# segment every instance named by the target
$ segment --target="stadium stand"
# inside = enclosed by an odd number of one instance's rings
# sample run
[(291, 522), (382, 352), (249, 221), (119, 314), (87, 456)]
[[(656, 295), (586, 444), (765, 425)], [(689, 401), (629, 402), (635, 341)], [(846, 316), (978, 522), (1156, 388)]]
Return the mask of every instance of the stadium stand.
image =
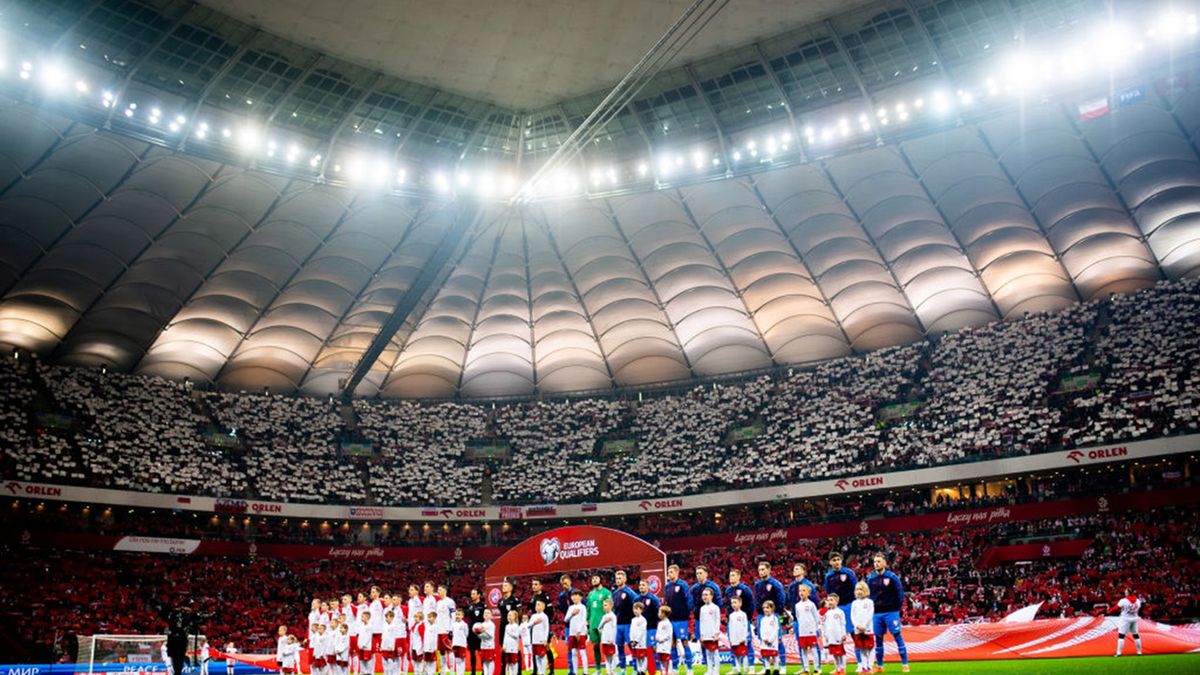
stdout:
[[(475, 403), (355, 401), (356, 431), (379, 448), (378, 456), (362, 462), (339, 454), (337, 442), (351, 430), (332, 399), (206, 391), (196, 397), (185, 382), (39, 364), (31, 372), (13, 362), (4, 366), (0, 413), (16, 422), (5, 431), (4, 477), (161, 491), (309, 502), (473, 505), (480, 502), (487, 482), (494, 502), (540, 503), (632, 498), (818, 479), (864, 470), (886, 470), (1200, 430), (1200, 280), (1164, 282), (1140, 293), (1076, 305), (1064, 311), (966, 329), (925, 341), (746, 380), (714, 384), (638, 401), (597, 398), (500, 404), (493, 410)], [(43, 387), (53, 401), (48, 410), (74, 419), (72, 428), (36, 434), (32, 416), (44, 410), (32, 394)], [(478, 441), (509, 445), (511, 460), (468, 459), (466, 445)], [(632, 455), (604, 456), (603, 445), (609, 437), (630, 437), (637, 443)], [(235, 434), (244, 449), (216, 447), (203, 436), (213, 426)], [(732, 429), (756, 424), (762, 431), (745, 438), (729, 438)], [(1083, 387), (1064, 387), (1063, 381), (1082, 375)], [(629, 471), (630, 459), (655, 471)], [(890, 407), (906, 408), (894, 417), (883, 414)], [(706, 467), (690, 471), (689, 461)]]
[[(376, 500), (384, 503), (472, 505), (478, 501), (483, 468), (465, 462), (464, 450), (467, 440), (485, 435), (488, 420), (481, 408), (447, 403), (426, 406), (404, 401), (391, 402), (356, 400), (354, 405), (360, 432), (379, 447), (379, 456), (369, 466), (369, 485)], [(430, 470), (430, 461), (437, 461), (436, 477)]]
[[(1085, 516), (834, 540), (804, 540), (784, 545), (756, 544), (672, 554), (669, 559), (683, 566), (686, 579), (698, 563), (722, 574), (732, 568), (751, 569), (757, 561), (805, 562), (814, 573), (822, 569), (821, 561), (830, 550), (845, 550), (849, 567), (866, 571), (871, 552), (888, 552), (894, 568), (903, 572), (909, 595), (906, 624), (945, 623), (998, 618), (1017, 608), (1045, 599), (1040, 616), (1067, 617), (1098, 613), (1127, 585), (1134, 584), (1153, 606), (1153, 616), (1161, 622), (1196, 616), (1200, 608), (1200, 544), (1187, 511), (1167, 509), (1135, 514)], [(282, 620), (301, 632), (309, 598), (359, 590), (375, 583), (392, 591), (429, 577), (450, 582), (452, 596), (461, 601), (480, 581), (483, 565), (469, 561), (421, 562), (322, 560), (240, 559), (23, 548), (0, 569), (0, 604), (7, 619), (22, 631), (19, 637), (48, 651), (56, 644), (63, 648), (72, 634), (133, 632), (162, 623), (165, 609), (185, 600), (217, 615), (204, 627), (206, 634), (232, 640), (250, 651), (271, 649), (271, 628)], [(1085, 537), (1094, 540), (1080, 558), (981, 568), (976, 554), (988, 545), (1017, 540)], [(56, 657), (71, 658), (64, 648)]]

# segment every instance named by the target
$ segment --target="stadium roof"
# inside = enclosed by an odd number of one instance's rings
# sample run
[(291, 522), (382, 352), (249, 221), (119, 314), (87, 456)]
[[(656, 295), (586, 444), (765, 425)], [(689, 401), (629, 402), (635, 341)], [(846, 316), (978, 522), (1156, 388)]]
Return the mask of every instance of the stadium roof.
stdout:
[[(417, 288), (414, 306), (355, 391), (361, 395), (494, 397), (557, 394), (698, 378), (839, 356), (1200, 272), (1200, 161), (1194, 139), (1200, 126), (1200, 97), (1180, 59), (1171, 68), (1121, 74), (1120, 89), (1047, 79), (1051, 90), (1032, 99), (1006, 95), (990, 78), (950, 92), (956, 106), (939, 114), (935, 87), (946, 87), (945, 48), (936, 49), (938, 27), (980, 15), (959, 11), (964, 3), (897, 3), (801, 30), (826, 32), (811, 58), (841, 64), (836, 71), (780, 56), (782, 67), (847, 73), (855, 88), (827, 107), (802, 110), (774, 67), (761, 67), (791, 36), (750, 49), (760, 69), (713, 77), (717, 93), (696, 110), (688, 141), (708, 139), (716, 155), (631, 155), (629, 165), (651, 164), (643, 182), (511, 205), (504, 199), (481, 199), (448, 263), (425, 288), (420, 273), (460, 214), (466, 191), (394, 190), (332, 176), (341, 159), (362, 150), (352, 131), (379, 106), (380, 87), (409, 86), (322, 55), (281, 84), (263, 134), (325, 130), (318, 162), (291, 162), (284, 140), (239, 148), (216, 131), (241, 108), (214, 93), (264, 75), (244, 67), (247, 54), (305, 54), (208, 9), (166, 3), (162, 20), (137, 15), (159, 28), (119, 61), (125, 65), (81, 65), (74, 90), (62, 93), (52, 88), (72, 79), (8, 53), (0, 76), (0, 341), (67, 363), (102, 365), (232, 387), (331, 393), (340, 389), (407, 291)], [(207, 80), (169, 87), (170, 55), (201, 56), (175, 40), (193, 22), (236, 32), (244, 38), (214, 51)], [(149, 7), (131, 1), (101, 0), (62, 25), (52, 43), (105, 51), (106, 64), (127, 43), (101, 31), (103, 13)], [(752, 108), (761, 125), (724, 119), (720, 92), (764, 85), (788, 98), (782, 112)], [(874, 79), (893, 67), (882, 60), (911, 58), (912, 50), (937, 51), (931, 82), (910, 75)], [(1004, 2), (1019, 16), (1046, 21), (1086, 10), (1087, 3)], [(357, 91), (309, 85), (330, 67), (374, 84)], [(653, 90), (645, 111), (697, 104)], [(709, 78), (708, 63), (735, 63), (727, 54), (684, 68), (684, 79)], [(405, 136), (427, 135), (434, 157), (441, 142), (420, 114)], [(977, 60), (962, 59), (964, 73), (977, 73)], [(861, 27), (834, 40), (846, 21)]]
[[(520, 111), (534, 110), (613, 86), (689, 5), (692, 0), (522, 0), (518, 2), (378, 0), (201, 0), (205, 4), (262, 29), (317, 50), (387, 74)], [(737, 0), (713, 20), (677, 58), (674, 65), (692, 62), (728, 49), (743, 46), (825, 18), (839, 11), (866, 4), (870, 0)]]

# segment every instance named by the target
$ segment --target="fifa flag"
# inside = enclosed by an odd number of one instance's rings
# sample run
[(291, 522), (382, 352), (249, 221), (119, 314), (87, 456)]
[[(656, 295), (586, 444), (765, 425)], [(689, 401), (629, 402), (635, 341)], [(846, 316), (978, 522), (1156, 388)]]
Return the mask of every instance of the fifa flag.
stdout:
[(1078, 107), (1081, 121), (1085, 121), (1095, 119), (1103, 116), (1109, 113), (1110, 109), (1108, 97), (1103, 97), (1082, 103)]

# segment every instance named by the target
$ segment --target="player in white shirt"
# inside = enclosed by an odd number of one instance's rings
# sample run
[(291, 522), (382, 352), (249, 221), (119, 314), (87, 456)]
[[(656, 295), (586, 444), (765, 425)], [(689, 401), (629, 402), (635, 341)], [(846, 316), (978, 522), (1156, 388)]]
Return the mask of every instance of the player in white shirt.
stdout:
[(731, 610), (727, 617), (727, 632), (733, 664), (732, 673), (743, 673), (748, 671), (749, 626), (748, 617), (742, 609), (742, 601), (740, 596), (733, 596), (730, 600)]
[(169, 655), (165, 641), (161, 646), (160, 653), (161, 651), (161, 657), (164, 664), (164, 669), (168, 675), (175, 675), (172, 661)]
[(835, 668), (832, 675), (845, 675), (846, 656), (844, 643), (846, 636), (846, 619), (845, 614), (838, 606), (839, 599), (836, 593), (829, 593), (825, 599), (826, 610), (822, 622), (822, 631), (828, 654), (833, 658)]
[(483, 675), (493, 675), (495, 662), (495, 626), (491, 609), (485, 608), (482, 615), (482, 621), (474, 625), (472, 629), (479, 638), (479, 653), (482, 664)]
[(606, 675), (615, 675), (616, 669), (616, 645), (617, 629), (616, 616), (613, 612), (613, 602), (610, 596), (603, 600), (603, 613), (598, 628), (600, 636), (600, 651), (604, 664)]
[(337, 666), (339, 675), (347, 675), (348, 671), (350, 655), (350, 632), (348, 623), (341, 623), (338, 632), (335, 636), (335, 650), (337, 654)]
[(545, 612), (546, 607), (544, 601), (538, 599), (534, 604), (534, 612), (530, 617), (528, 622), (531, 644), (531, 650), (536, 667), (536, 672), (544, 674), (548, 672), (547, 651), (547, 644), (549, 640), (549, 620)]
[(851, 604), (850, 617), (851, 623), (854, 627), (853, 641), (856, 648), (857, 662), (857, 672), (870, 672), (874, 669), (875, 639), (873, 631), (874, 619), (874, 603), (870, 596), (870, 591), (866, 581), (859, 581), (855, 587), (855, 594), (856, 598)]
[(287, 638), (288, 630), (286, 625), (279, 625), (277, 632), (276, 661), (281, 667), (282, 661), (283, 650), (287, 643)]
[(420, 596), (419, 589), (416, 584), (410, 584), (408, 588), (409, 597), (407, 601), (408, 612), (407, 615), (407, 622), (410, 633), (417, 622), (414, 618), (419, 614), (423, 614), (424, 608), (423, 600)]
[(673, 640), (674, 636), (674, 628), (670, 621), (671, 611), (670, 607), (664, 604), (659, 609), (659, 620), (656, 630), (655, 656), (658, 665), (657, 670), (662, 675), (671, 675), (671, 661), (674, 648)]
[(393, 597), (394, 629), (396, 633), (396, 664), (397, 672), (407, 673), (410, 661), (409, 636), (409, 627), (407, 618), (404, 613), (404, 607), (398, 594)]
[(794, 609), (794, 620), (801, 665), (801, 673), (806, 673), (810, 671), (810, 663), (812, 672), (819, 672), (820, 664), (817, 648), (818, 641), (817, 637), (821, 619), (819, 610), (814, 602), (810, 600), (811, 590), (806, 584), (799, 584), (797, 590), (799, 597)]
[(1118, 640), (1114, 656), (1118, 657), (1122, 655), (1126, 634), (1131, 634), (1135, 644), (1137, 654), (1142, 656), (1142, 645), (1138, 629), (1140, 617), (1139, 613), (1144, 601), (1136, 596), (1131, 588), (1125, 588), (1126, 595), (1110, 608), (1109, 612), (1119, 611), (1117, 619)]
[(645, 609), (644, 604), (639, 601), (634, 603), (632, 610), (633, 614), (630, 625), (628, 640), (635, 667), (635, 675), (646, 675), (648, 666), (647, 661), (648, 651), (647, 619), (643, 616)]
[(768, 675), (779, 675), (781, 640), (779, 620), (774, 615), (775, 606), (772, 601), (768, 600), (763, 603), (762, 609), (762, 619), (759, 623), (759, 635), (760, 645), (759, 654)]
[(309, 644), (312, 675), (323, 675), (327, 672), (326, 669), (327, 658), (325, 652), (325, 634), (326, 628), (324, 623), (318, 623), (315, 628), (315, 632), (313, 637)]
[(468, 652), (468, 639), (469, 627), (465, 620), (465, 611), (459, 607), (455, 612), (455, 618), (451, 628), (451, 649), (454, 671), (457, 675), (464, 675), (465, 671)]
[(200, 667), (201, 675), (209, 675), (210, 650), (206, 639), (202, 639), (198, 656), (200, 663)]
[[(367, 673), (373, 673), (375, 660), (373, 645), (373, 630), (372, 626), (376, 623), (374, 619), (374, 613), (370, 611), (360, 612), (358, 619), (352, 627), (351, 634), (357, 636), (358, 656), (361, 671)], [(382, 631), (379, 638), (381, 643)]]
[(321, 609), (321, 603), (319, 599), (314, 598), (311, 604), (311, 608), (308, 617), (307, 644), (309, 645), (309, 650), (310, 662), (313, 657), (312, 652), (312, 646), (316, 636), (315, 626), (322, 623), (323, 619)]
[(399, 627), (403, 625), (403, 620), (397, 620), (394, 610), (390, 609), (385, 612), (384, 619), (384, 627), (381, 639), (379, 654), (382, 661), (383, 675), (394, 675), (398, 672), (397, 667), (397, 647)]
[(519, 625), (521, 636), (521, 652), (522, 670), (531, 670), (533, 661), (531, 647), (532, 643), (530, 621), (530, 614), (525, 610), (521, 615), (521, 620)]
[(294, 635), (288, 635), (288, 643), (285, 648), (282, 661), (281, 672), (285, 675), (292, 675), (299, 672), (299, 663), (300, 645)]
[(226, 664), (226, 675), (233, 675), (235, 664), (235, 660), (232, 655), (239, 653), (234, 643), (231, 641), (225, 644), (223, 651), (226, 656), (225, 660)]
[(425, 672), (424, 663), (424, 642), (425, 630), (428, 625), (424, 620), (423, 612), (419, 610), (410, 618), (416, 622), (409, 628), (410, 653), (413, 666), (413, 671), (416, 675), (420, 675)]
[(504, 631), (502, 647), (503, 651), (503, 661), (505, 669), (505, 675), (519, 675), (520, 670), (519, 655), (521, 633), (519, 613), (513, 609), (507, 616), (507, 621)]
[(425, 617), (425, 631), (423, 639), (423, 661), (427, 675), (436, 675), (439, 666), (438, 655), (439, 637), (437, 633), (437, 610), (428, 613)]
[(571, 597), (572, 604), (568, 608), (564, 616), (563, 620), (567, 627), (568, 650), (575, 652), (576, 656), (573, 664), (575, 669), (570, 671), (570, 675), (584, 675), (587, 671), (587, 644), (588, 630), (587, 609), (583, 602), (583, 594), (581, 590), (572, 590)]
[(384, 613), (385, 609), (382, 601), (380, 588), (373, 585), (370, 589), (370, 602), (367, 610), (370, 614), (369, 629), (371, 640), (367, 645), (361, 644), (361, 632), (359, 648), (361, 657), (364, 648), (371, 652), (370, 660), (363, 664), (366, 672), (373, 672), (374, 666), (374, 653), (378, 648), (382, 636)]
[(706, 673), (719, 674), (718, 644), (720, 629), (720, 608), (713, 602), (714, 596), (711, 588), (705, 587), (702, 592), (702, 606), (699, 613), (698, 624), (698, 630)]
[(349, 672), (353, 675), (361, 673), (360, 651), (361, 647), (358, 643), (359, 630), (358, 625), (362, 613), (369, 611), (369, 607), (365, 602), (365, 596), (359, 593), (359, 604), (355, 604), (350, 594), (342, 595), (340, 612), (349, 625)]
[(440, 661), (439, 666), (445, 674), (453, 672), (454, 668), (452, 656), (451, 629), (454, 622), (456, 610), (456, 602), (448, 596), (448, 589), (446, 585), (438, 585), (437, 590), (437, 597), (435, 601), (435, 609), (438, 618), (436, 623)]

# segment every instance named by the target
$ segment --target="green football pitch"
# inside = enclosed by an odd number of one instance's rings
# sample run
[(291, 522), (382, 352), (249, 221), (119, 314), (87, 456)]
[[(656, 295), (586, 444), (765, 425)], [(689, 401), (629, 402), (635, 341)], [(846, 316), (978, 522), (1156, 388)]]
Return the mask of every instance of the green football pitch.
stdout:
[[(1150, 674), (1159, 675), (1183, 675), (1200, 674), (1200, 654), (1142, 656), (1126, 655), (1119, 658), (1108, 657), (1047, 659), (916, 662), (911, 663), (911, 673), (918, 675), (1005, 675), (1010, 674), (1047, 675), (1130, 675)], [(885, 674), (901, 673), (899, 663), (890, 662), (885, 665)], [(796, 675), (799, 671), (798, 665), (787, 668), (787, 675)], [(832, 666), (826, 663), (821, 672), (826, 675), (832, 671)], [(721, 675), (730, 675), (731, 667), (721, 667)], [(706, 675), (703, 668), (695, 668), (696, 675)], [(848, 665), (847, 674), (852, 675), (855, 671), (853, 665)], [(565, 669), (558, 669), (556, 675), (566, 675)], [(521, 675), (532, 675), (532, 671), (524, 671)]]

